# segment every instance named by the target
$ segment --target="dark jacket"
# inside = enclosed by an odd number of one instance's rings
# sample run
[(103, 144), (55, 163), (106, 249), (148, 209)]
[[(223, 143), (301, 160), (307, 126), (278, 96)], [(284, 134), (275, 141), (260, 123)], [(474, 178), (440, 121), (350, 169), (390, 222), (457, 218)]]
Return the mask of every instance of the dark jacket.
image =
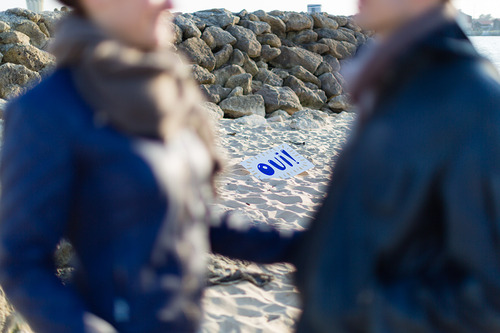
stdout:
[[(175, 202), (178, 193), (168, 192), (154, 168), (169, 167), (167, 163), (154, 165), (157, 152), (150, 161), (138, 146), (152, 153), (163, 145), (153, 140), (133, 138), (100, 123), (75, 90), (69, 69), (61, 69), (26, 95), (10, 103), (6, 114), (0, 173), (2, 192), (0, 204), (0, 282), (11, 302), (27, 319), (36, 332), (90, 332), (90, 328), (84, 325), (84, 312), (92, 313), (108, 322), (120, 332), (195, 332), (200, 322), (200, 300), (204, 282), (204, 252), (209, 248), (209, 232), (212, 239), (214, 251), (241, 259), (269, 262), (287, 260), (297, 234), (287, 239), (275, 231), (263, 232), (255, 228), (240, 232), (230, 229), (225, 221), (210, 230), (206, 220), (199, 220), (187, 226), (182, 220), (168, 218), (177, 208)], [(74, 246), (78, 260), (74, 286), (63, 286), (55, 275), (53, 253), (61, 237), (69, 239)], [(153, 262), (152, 253), (163, 248), (172, 250)], [(193, 197), (190, 207), (203, 209), (203, 203)], [(161, 238), (162, 231), (167, 230), (167, 237)]]
[(372, 113), (359, 127), (337, 161), (327, 196), (309, 231), (298, 263), (297, 282), (303, 298), (304, 310), (298, 329), (300, 333), (366, 332), (500, 332), (500, 84), (486, 69), (485, 61), (476, 52), (456, 23), (450, 23), (408, 48), (381, 79)]

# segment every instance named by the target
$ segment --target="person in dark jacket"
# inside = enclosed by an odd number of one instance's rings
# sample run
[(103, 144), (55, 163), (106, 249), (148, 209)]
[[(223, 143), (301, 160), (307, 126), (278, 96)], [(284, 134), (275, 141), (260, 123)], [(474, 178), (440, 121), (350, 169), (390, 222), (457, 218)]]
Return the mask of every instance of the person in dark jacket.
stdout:
[[(218, 218), (213, 216), (208, 205), (213, 193), (212, 179), (220, 164), (214, 146), (210, 121), (199, 107), (201, 100), (198, 88), (169, 46), (170, 2), (162, 0), (63, 0), (76, 10), (62, 21), (53, 49), (60, 67), (46, 80), (25, 95), (10, 102), (6, 112), (0, 171), (2, 193), (0, 204), (0, 283), (12, 303), (37, 333), (130, 332), (197, 332), (201, 318), (200, 300), (205, 281), (205, 255), (211, 243), (213, 251), (233, 257), (265, 263), (290, 260), (299, 238), (299, 233), (284, 235), (275, 230), (263, 231), (256, 228), (235, 228), (237, 218), (229, 214)], [(77, 260), (73, 285), (63, 286), (55, 275), (53, 253), (61, 237), (73, 243)]]
[(491, 64), (478, 54), (455, 20), (451, 5), (439, 0), (361, 0), (358, 21), (362, 27), (378, 32), (373, 47), (368, 47), (352, 62), (349, 79), (352, 97), (359, 110), (358, 124), (336, 164), (326, 198), (305, 238), (305, 244), (297, 262), (297, 282), (302, 295), (304, 309), (297, 331), (302, 333), (363, 332), (399, 333), (404, 332), (500, 332), (500, 86), (498, 73)]

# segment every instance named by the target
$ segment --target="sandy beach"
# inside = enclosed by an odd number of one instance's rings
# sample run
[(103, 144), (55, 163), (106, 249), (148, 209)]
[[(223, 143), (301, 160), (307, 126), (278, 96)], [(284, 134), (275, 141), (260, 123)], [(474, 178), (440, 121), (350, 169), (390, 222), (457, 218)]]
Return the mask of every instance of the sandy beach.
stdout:
[[(290, 128), (290, 119), (280, 122), (264, 122), (259, 125), (251, 126), (240, 121), (222, 119), (219, 123), (219, 145), (227, 154), (228, 168), (218, 181), (220, 197), (215, 209), (236, 210), (248, 216), (256, 223), (267, 223), (282, 229), (302, 229), (307, 227), (324, 195), (324, 191), (329, 181), (331, 171), (335, 158), (346, 141), (354, 119), (353, 113), (344, 112), (338, 115), (334, 114), (328, 116), (326, 124), (322, 128), (310, 130), (299, 130)], [(263, 265), (251, 264), (246, 269), (256, 272), (273, 275), (273, 281), (261, 288), (249, 282), (240, 282), (230, 285), (220, 285), (207, 288), (203, 302), (205, 312), (205, 316), (200, 333), (218, 332), (228, 333), (233, 332), (249, 333), (258, 332), (293, 332), (296, 321), (301, 312), (297, 291), (292, 282), (293, 265), (287, 264)], [(285, 180), (277, 179), (263, 181), (256, 178), (239, 165), (244, 160), (283, 143), (286, 143), (314, 164), (314, 168), (293, 178)]]

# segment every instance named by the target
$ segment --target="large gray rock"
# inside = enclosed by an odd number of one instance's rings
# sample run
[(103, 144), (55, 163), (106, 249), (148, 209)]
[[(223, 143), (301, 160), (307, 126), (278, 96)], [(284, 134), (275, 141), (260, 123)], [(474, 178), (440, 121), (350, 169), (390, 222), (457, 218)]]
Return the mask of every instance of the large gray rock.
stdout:
[(322, 75), (319, 78), (321, 82), (322, 89), (326, 94), (328, 98), (339, 95), (342, 93), (342, 87), (335, 77), (332, 73), (326, 73)]
[(182, 43), (183, 39), (183, 33), (181, 28), (180, 27), (173, 23), (170, 24), (172, 30), (171, 30), (173, 35), (172, 40), (172, 42), (176, 45)]
[(226, 30), (230, 33), (237, 39), (237, 41), (234, 46), (250, 56), (251, 57), (256, 57), (260, 56), (261, 50), (261, 45), (256, 38), (256, 35), (250, 30), (240, 26), (231, 26)]
[(202, 33), (193, 20), (182, 15), (179, 15), (175, 17), (174, 22), (176, 25), (180, 27), (183, 33), (183, 39), (188, 39), (193, 37), (197, 37), (197, 38), (201, 37)]
[(348, 18), (344, 16), (329, 15), (327, 14), (328, 17), (334, 20), (338, 23), (339, 27), (342, 27), (347, 25), (348, 23)]
[(339, 112), (348, 110), (352, 107), (351, 106), (349, 99), (345, 94), (337, 96), (336, 96), (330, 99), (328, 103), (328, 107), (332, 110), (336, 112)]
[(292, 115), (292, 118), (289, 126), (293, 129), (302, 130), (309, 130), (320, 129), (328, 124), (328, 115), (321, 111), (309, 109), (304, 109), (306, 110), (299, 111)]
[(1, 21), (0, 22), (0, 33), (10, 30), (10, 25), (5, 22)]
[(260, 115), (253, 114), (255, 115), (253, 115), (244, 116), (242, 117), (234, 120), (234, 122), (245, 125), (246, 126), (260, 126), (268, 124), (266, 118)]
[(0, 98), (4, 99), (8, 99), (13, 98), (23, 93), (31, 86), (40, 82), (41, 78), (37, 72), (30, 70), (22, 65), (20, 65), (9, 63), (7, 63), (0, 66)]
[(245, 20), (240, 22), (240, 25), (244, 27), (253, 31), (257, 36), (260, 35), (267, 33), (271, 33), (271, 27), (267, 22), (253, 21)]
[(313, 74), (324, 59), (319, 55), (301, 48), (297, 47), (291, 47), (281, 46), (281, 55), (271, 61), (274, 66), (284, 68), (291, 68), (298, 65), (302, 66)]
[(334, 72), (332, 67), (328, 62), (324, 61), (323, 61), (318, 68), (314, 74), (317, 77), (321, 76), (322, 74)]
[(339, 41), (345, 41), (350, 43), (356, 45), (357, 43), (356, 37), (355, 37), (353, 32), (347, 29), (343, 28), (339, 28), (338, 30), (326, 29), (316, 29), (315, 31), (320, 39), (325, 38), (333, 39)]
[(283, 82), (283, 80), (280, 76), (273, 72), (269, 70), (264, 68), (260, 68), (258, 73), (255, 77), (256, 80), (259, 81), (263, 82), (264, 84), (268, 84), (272, 86), (282, 86)]
[(288, 87), (276, 87), (266, 84), (264, 84), (262, 88), (256, 94), (260, 95), (263, 97), (265, 104), (265, 109), (268, 114), (279, 109), (287, 111), (290, 114), (302, 109), (299, 99), (292, 89)]
[(216, 64), (215, 68), (218, 69), (229, 61), (233, 53), (233, 47), (229, 44), (223, 46), (221, 50), (215, 53), (214, 56), (216, 60)]
[(237, 65), (243, 67), (245, 62), (246, 58), (244, 53), (238, 49), (235, 49), (232, 54), (231, 58), (230, 59), (230, 64)]
[(193, 76), (196, 81), (201, 84), (214, 84), (215, 82), (215, 76), (206, 69), (196, 64), (191, 66), (191, 71), (192, 69)]
[(356, 51), (357, 47), (353, 44), (348, 42), (342, 41), (338, 41), (333, 39), (323, 38), (319, 42), (324, 44), (328, 46), (330, 50), (329, 49), (329, 54), (333, 56), (338, 59), (345, 59), (350, 57), (354, 55)]
[(9, 31), (1, 32), (0, 35), (0, 44), (14, 44), (29, 45), (30, 43), (30, 38), (26, 35), (20, 32), (11, 30)]
[(326, 15), (323, 13), (314, 13), (310, 16), (313, 18), (314, 24), (314, 28), (319, 29), (323, 29), (323, 28), (327, 29), (331, 29), (336, 30), (339, 26), (339, 25), (337, 21), (330, 18)]
[(210, 71), (214, 70), (216, 63), (216, 59), (213, 54), (211, 50), (205, 42), (201, 39), (197, 37), (191, 37), (179, 45), (178, 48), (179, 50), (184, 52), (189, 59), (194, 63), (199, 65), (209, 70)]
[(52, 55), (31, 45), (14, 45), (4, 53), (3, 61), (6, 62), (22, 65), (33, 71), (39, 72), (48, 68), (55, 68), (55, 57)]
[(292, 75), (305, 82), (310, 82), (314, 84), (320, 88), (321, 87), (321, 83), (319, 79), (313, 74), (301, 66), (294, 66), (293, 68), (288, 71)]
[(201, 39), (209, 46), (211, 50), (214, 50), (216, 47), (216, 43), (214, 38), (210, 31), (209, 31), (206, 29), (205, 29), (202, 34)]
[(225, 86), (228, 88), (233, 89), (237, 87), (239, 87), (243, 88), (243, 94), (247, 94), (251, 93), (252, 89), (252, 75), (248, 73), (244, 73), (244, 74), (235, 75), (230, 77), (227, 81)]
[(45, 11), (41, 13), (40, 12), (41, 19), (40, 21), (44, 24), (48, 31), (50, 36), (54, 36), (59, 22), (64, 15), (66, 15), (66, 13), (59, 11), (58, 12), (54, 11)]
[(283, 37), (286, 35), (286, 26), (284, 22), (278, 17), (271, 15), (268, 14), (261, 10), (257, 11), (253, 13), (258, 17), (260, 21), (268, 23), (271, 27), (271, 31), (278, 36)]
[(246, 96), (241, 96), (233, 97), (223, 100), (219, 105), (224, 112), (226, 117), (233, 118), (239, 118), (244, 116), (253, 115), (258, 115), (264, 117), (266, 112), (264, 101), (263, 97), (259, 95), (248, 95)]
[(298, 33), (294, 32), (288, 33), (287, 37), (292, 40), (295, 44), (308, 44), (316, 42), (318, 39), (318, 34), (312, 30), (304, 30)]
[(207, 98), (210, 102), (217, 104), (221, 101), (227, 98), (231, 92), (231, 89), (223, 87), (223, 86), (215, 84), (216, 85), (201, 85), (200, 88), (203, 93)]
[(286, 30), (287, 32), (294, 31), (300, 31), (308, 29), (311, 29), (313, 26), (313, 20), (309, 15), (305, 14), (298, 13), (292, 12), (290, 12), (285, 14), (284, 19), (286, 26)]
[(307, 87), (302, 81), (292, 75), (284, 80), (284, 85), (289, 87), (295, 92), (299, 99), (302, 106), (317, 109), (319, 109), (323, 107), (327, 100), (326, 94), (321, 90), (316, 89), (314, 90)]
[(210, 26), (205, 29), (204, 33), (209, 33), (213, 38), (215, 42), (215, 46), (218, 47), (222, 47), (228, 44), (233, 45), (237, 42), (237, 39), (228, 32), (217, 26)]
[(244, 62), (243, 67), (246, 72), (252, 74), (252, 76), (256, 76), (259, 72), (259, 69), (256, 63), (246, 54), (244, 54), (245, 59)]
[(264, 45), (262, 46), (261, 55), (261, 60), (265, 62), (268, 62), (277, 57), (281, 54), (281, 50), (279, 48), (275, 48), (271, 47), (268, 45)]
[(228, 98), (233, 97), (239, 96), (243, 96), (244, 95), (244, 91), (243, 88), (238, 86), (238, 87), (233, 88), (233, 89), (229, 95), (228, 94)]
[(270, 33), (272, 34), (265, 34), (257, 36), (257, 40), (262, 44), (260, 45), (268, 45), (272, 47), (278, 48), (282, 46), (282, 44), (280, 39), (277, 35)]
[(244, 69), (241, 67), (237, 65), (230, 65), (225, 67), (224, 67), (213, 72), (216, 78), (216, 84), (223, 86), (227, 83), (228, 79), (233, 76), (245, 73)]
[(302, 45), (303, 48), (311, 52), (322, 55), (328, 52), (329, 52), (330, 48), (326, 45), (322, 43), (312, 43), (310, 44), (306, 44)]
[(17, 31), (23, 33), (29, 37), (32, 45), (38, 48), (45, 48), (49, 40), (49, 36), (42, 32), (38, 24), (27, 20), (22, 23), (17, 25), (12, 28)]
[(338, 59), (331, 55), (326, 55), (322, 58), (325, 60), (323, 61), (327, 63), (332, 67), (332, 71), (334, 72), (336, 72), (340, 71), (341, 65), (340, 67), (340, 63)]
[(216, 26), (220, 27), (224, 29), (229, 26), (232, 26), (239, 23), (240, 19), (238, 16), (234, 15), (229, 11), (225, 9), (212, 9), (200, 11), (193, 13), (193, 16), (199, 20), (207, 26)]

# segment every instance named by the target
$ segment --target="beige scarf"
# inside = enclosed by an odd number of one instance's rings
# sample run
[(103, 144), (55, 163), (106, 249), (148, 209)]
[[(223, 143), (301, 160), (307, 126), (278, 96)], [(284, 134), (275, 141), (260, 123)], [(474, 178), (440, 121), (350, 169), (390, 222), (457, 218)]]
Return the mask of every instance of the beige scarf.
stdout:
[(148, 53), (129, 47), (110, 37), (88, 20), (75, 14), (70, 14), (60, 23), (56, 39), (52, 45), (51, 50), (58, 60), (58, 66), (71, 68), (73, 79), (77, 89), (83, 98), (96, 113), (96, 118), (129, 135), (160, 139), (167, 142), (183, 130), (192, 129), (202, 139), (211, 155), (214, 163), (214, 174), (221, 166), (215, 150), (213, 130), (205, 110), (200, 106), (203, 99), (198, 87), (180, 58), (171, 48)]

